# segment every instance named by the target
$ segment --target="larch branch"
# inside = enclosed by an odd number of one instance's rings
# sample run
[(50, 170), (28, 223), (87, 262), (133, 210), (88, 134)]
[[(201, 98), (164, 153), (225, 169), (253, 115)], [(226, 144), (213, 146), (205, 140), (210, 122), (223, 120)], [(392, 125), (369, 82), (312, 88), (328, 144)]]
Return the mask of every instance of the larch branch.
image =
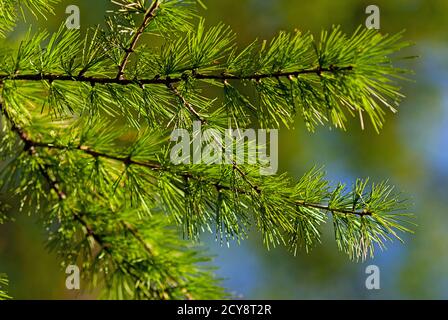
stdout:
[(159, 0), (155, 0), (145, 13), (144, 18), (142, 23), (133, 36), (129, 45), (125, 50), (125, 54), (120, 64), (116, 79), (120, 80), (124, 80), (124, 75), (125, 69), (129, 61), (131, 55), (134, 51), (141, 36), (150, 23), (155, 17), (155, 13), (157, 9), (158, 9), (160, 5)]
[(205, 80), (228, 81), (232, 80), (239, 81), (245, 81), (252, 80), (257, 81), (265, 79), (269, 79), (298, 77), (301, 75), (307, 75), (311, 74), (320, 75), (324, 73), (335, 73), (343, 71), (354, 71), (354, 66), (347, 66), (341, 67), (333, 66), (328, 68), (322, 68), (318, 67), (314, 68), (283, 72), (263, 73), (257, 73), (246, 75), (235, 75), (224, 72), (220, 74), (212, 74), (196, 73), (188, 74), (184, 73), (180, 76), (174, 77), (167, 76), (165, 77), (158, 75), (148, 78), (139, 78), (129, 79), (98, 76), (91, 76), (79, 75), (77, 76), (65, 74), (42, 73), (36, 74), (17, 74), (13, 75), (5, 74), (0, 74), (0, 81), (6, 80), (27, 81), (63, 81), (80, 82), (94, 84), (106, 84), (129, 85), (154, 85), (156, 84), (163, 85), (179, 83), (185, 80), (185, 76), (198, 80)]

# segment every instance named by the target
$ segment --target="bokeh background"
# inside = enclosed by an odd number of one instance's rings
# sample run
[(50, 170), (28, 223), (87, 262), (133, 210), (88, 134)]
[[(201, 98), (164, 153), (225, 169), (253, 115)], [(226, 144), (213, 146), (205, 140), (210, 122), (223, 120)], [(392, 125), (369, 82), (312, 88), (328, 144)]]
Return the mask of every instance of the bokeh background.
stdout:
[[(322, 244), (309, 254), (301, 252), (295, 257), (282, 248), (266, 251), (256, 233), (240, 245), (220, 247), (213, 240), (213, 236), (204, 235), (203, 242), (215, 256), (214, 264), (218, 266), (217, 274), (231, 293), (243, 298), (260, 299), (448, 299), (448, 31), (448, 0), (396, 0), (392, 1), (328, 0), (301, 1), (279, 0), (203, 0), (208, 9), (200, 11), (209, 25), (222, 21), (230, 26), (238, 35), (240, 45), (249, 44), (254, 38), (269, 39), (280, 30), (310, 30), (317, 36), (322, 29), (340, 24), (345, 32), (351, 32), (366, 20), (365, 8), (372, 3), (381, 8), (381, 32), (394, 33), (406, 29), (405, 38), (417, 44), (402, 55), (419, 55), (418, 59), (405, 61), (400, 64), (415, 71), (411, 81), (402, 83), (406, 99), (401, 105), (398, 115), (389, 115), (385, 127), (378, 136), (370, 127), (363, 131), (357, 121), (353, 121), (347, 133), (322, 127), (315, 134), (308, 133), (299, 118), (294, 129), (280, 131), (280, 169), (298, 177), (316, 164), (324, 166), (331, 180), (352, 183), (356, 177), (370, 177), (375, 181), (387, 179), (412, 199), (417, 225), (414, 235), (405, 237), (405, 243), (394, 242), (383, 252), (378, 251), (375, 258), (364, 263), (350, 262), (345, 255), (337, 251), (330, 224), (326, 229)], [(17, 222), (0, 226), (0, 272), (8, 273), (11, 283), (10, 294), (17, 299), (52, 299), (95, 298), (91, 295), (68, 292), (65, 288), (65, 275), (54, 256), (45, 251), (43, 230), (35, 225), (34, 217), (17, 216)], [(27, 21), (54, 30), (66, 19), (65, 9), (68, 4), (80, 6), (82, 28), (102, 22), (109, 5), (109, 0), (65, 0), (57, 8), (55, 16), (38, 23), (31, 18)], [(365, 286), (365, 267), (372, 263), (381, 269), (381, 290), (367, 290)], [(23, 23), (12, 36), (12, 41), (28, 28)]]

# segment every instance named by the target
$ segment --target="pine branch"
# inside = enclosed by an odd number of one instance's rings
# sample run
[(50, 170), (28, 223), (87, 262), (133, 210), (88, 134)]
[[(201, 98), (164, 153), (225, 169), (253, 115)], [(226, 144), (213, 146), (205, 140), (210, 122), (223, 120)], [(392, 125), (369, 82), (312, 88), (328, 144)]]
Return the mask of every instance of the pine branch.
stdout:
[[(332, 188), (321, 170), (312, 170), (296, 181), (285, 175), (262, 176), (260, 164), (241, 164), (227, 154), (222, 142), (215, 137), (216, 148), (227, 157), (224, 165), (193, 164), (175, 165), (170, 162), (167, 130), (189, 127), (194, 119), (203, 126), (221, 133), (229, 127), (274, 128), (291, 125), (297, 112), (302, 115), (309, 130), (326, 123), (344, 129), (348, 116), (359, 116), (363, 128), (366, 114), (378, 132), (384, 122), (385, 109), (395, 112), (402, 95), (395, 83), (405, 71), (392, 66), (391, 56), (409, 44), (401, 41), (401, 34), (390, 36), (361, 28), (348, 37), (337, 26), (330, 32), (323, 31), (318, 42), (310, 34), (281, 32), (269, 42), (254, 42), (241, 50), (236, 48), (234, 33), (221, 23), (206, 30), (204, 19), (199, 19), (195, 29), (191, 21), (196, 17), (189, 0), (160, 0), (150, 1), (112, 0), (119, 8), (108, 18), (106, 28), (96, 27), (81, 40), (79, 31), (68, 31), (62, 27), (54, 34), (29, 32), (17, 48), (0, 51), (0, 116), (2, 131), (0, 135), (0, 156), (9, 159), (0, 172), (0, 188), (13, 191), (20, 199), (20, 208), (42, 211), (50, 234), (48, 245), (57, 251), (63, 261), (82, 261), (93, 285), (100, 277), (110, 297), (173, 299), (212, 298), (226, 296), (212, 275), (201, 263), (209, 260), (194, 247), (180, 240), (173, 225), (181, 228), (185, 238), (195, 241), (203, 231), (215, 232), (218, 241), (238, 241), (247, 237), (247, 231), (254, 226), (260, 231), (267, 247), (284, 245), (295, 253), (300, 246), (308, 250), (321, 241), (321, 225), (331, 219), (338, 248), (354, 259), (365, 259), (389, 240), (400, 239), (401, 232), (411, 232), (401, 197), (388, 183), (372, 184), (359, 178), (350, 189), (341, 184)], [(138, 45), (143, 34), (160, 35), (163, 43), (159, 48)], [(6, 16), (0, 31), (10, 30), (11, 16)], [(42, 0), (28, 0), (42, 10), (49, 10)], [(223, 89), (221, 99), (209, 89)], [(112, 118), (118, 119), (119, 125), (109, 123)], [(6, 0), (6, 4), (16, 4), (16, 0)], [(240, 83), (250, 90), (241, 90)]]
[[(153, 162), (148, 163), (139, 161), (134, 161), (131, 156), (118, 156), (104, 152), (98, 152), (84, 145), (78, 145), (77, 147), (63, 146), (56, 144), (35, 142), (31, 140), (27, 134), (21, 132), (20, 137), (26, 137), (23, 141), (28, 148), (33, 149), (37, 147), (67, 151), (71, 150), (84, 153), (95, 158), (99, 156), (118, 161), (122, 163), (127, 167), (132, 166), (141, 166), (151, 170), (164, 171), (188, 179), (193, 179), (198, 183), (212, 186), (216, 189), (218, 194), (224, 190), (237, 194), (246, 196), (248, 200), (255, 201), (264, 207), (264, 202), (268, 199), (275, 199), (276, 193), (286, 186), (274, 190), (258, 187), (261, 185), (267, 186), (276, 180), (254, 183), (250, 180), (249, 175), (233, 162), (232, 165), (233, 171), (237, 172), (241, 179), (250, 187), (248, 192), (244, 186), (238, 187), (223, 183), (219, 178), (211, 178), (207, 176), (192, 174), (189, 170), (177, 172)], [(281, 200), (286, 206), (301, 208), (308, 210), (317, 210), (323, 213), (328, 212), (332, 213), (335, 219), (339, 219), (337, 215), (347, 216), (348, 215), (359, 216), (360, 218), (371, 217), (376, 221), (381, 218), (381, 212), (376, 212), (376, 209), (368, 205), (358, 208), (356, 201), (347, 203), (344, 196), (340, 193), (341, 189), (336, 189), (335, 191), (319, 199), (328, 198), (330, 202), (326, 204), (310, 201), (306, 198), (298, 199), (292, 194), (287, 193), (283, 195), (279, 194)], [(398, 225), (393, 225), (400, 230), (407, 230)], [(289, 222), (283, 227), (290, 231)], [(387, 232), (391, 232), (395, 234), (390, 227), (386, 227)], [(50, 181), (51, 186), (58, 186), (55, 182)], [(383, 220), (378, 220), (378, 223), (384, 224)], [(360, 194), (364, 191), (356, 191), (356, 194)], [(378, 210), (390, 210), (385, 207)], [(353, 209), (346, 208), (349, 204)], [(311, 180), (305, 183), (315, 183)], [(365, 238), (366, 235), (358, 235)], [(317, 190), (311, 192), (321, 192)], [(335, 201), (330, 199), (340, 199)], [(361, 237), (360, 239), (353, 241), (361, 241)], [(360, 253), (365, 254), (365, 250)], [(286, 220), (280, 223), (286, 223)], [(185, 97), (182, 101), (186, 101)], [(350, 247), (346, 250), (351, 250)]]
[[(161, 170), (175, 173), (168, 168), (163, 166), (159, 163), (151, 162), (144, 162), (133, 160), (131, 156), (122, 157), (102, 152), (96, 151), (87, 146), (79, 145), (74, 147), (42, 142), (34, 141), (20, 128), (14, 125), (14, 131), (16, 131), (23, 142), (26, 150), (31, 150), (32, 154), (36, 153), (36, 148), (42, 148), (53, 149), (63, 151), (79, 151), (89, 155), (95, 158), (101, 157), (120, 162), (126, 165), (134, 165), (144, 167), (153, 170)], [(333, 213), (344, 214), (349, 214), (356, 215), (361, 217), (366, 216), (371, 216), (373, 213), (366, 209), (359, 211), (331, 207), (327, 205), (315, 203), (309, 203), (300, 200), (292, 203), (298, 206), (306, 208), (313, 208)], [(263, 192), (262, 188), (254, 184), (247, 179), (247, 174), (233, 161), (232, 166), (240, 175), (245, 181), (251, 189), (255, 191), (259, 196)], [(61, 201), (66, 198), (65, 194), (60, 190), (56, 181), (51, 180), (48, 174), (42, 169), (43, 174)], [(233, 190), (229, 186), (216, 182), (208, 182), (219, 190)], [(199, 177), (188, 173), (181, 173), (180, 175), (185, 178), (191, 178), (200, 181), (204, 181), (203, 177)], [(246, 190), (238, 188), (237, 192), (241, 194), (249, 194)], [(192, 107), (181, 95), (175, 88), (177, 95), (182, 97), (182, 101), (187, 103)], [(6, 111), (4, 113), (7, 118), (10, 119)], [(0, 110), (3, 110), (1, 103), (0, 104)], [(133, 233), (131, 226), (130, 231)], [(221, 148), (225, 149), (221, 144)]]
[(156, 12), (160, 5), (159, 0), (155, 0), (145, 13), (143, 21), (141, 25), (135, 33), (131, 39), (129, 47), (125, 49), (125, 54), (119, 66), (119, 70), (116, 79), (119, 80), (124, 80), (124, 75), (125, 69), (129, 61), (131, 55), (134, 51), (141, 36), (150, 23), (152, 19), (154, 19)]
[(190, 113), (199, 121), (202, 123), (200, 124), (206, 124), (207, 120), (203, 118), (190, 102), (188, 102), (185, 98), (179, 91), (172, 83), (168, 82), (166, 85), (174, 94), (180, 101), (183, 106), (187, 108)]
[(335, 208), (328, 205), (327, 205), (308, 203), (304, 201), (298, 201), (294, 203), (297, 204), (295, 205), (302, 206), (308, 208), (313, 208), (336, 214), (354, 215), (362, 217), (367, 216), (373, 216), (371, 215), (375, 214), (367, 209), (363, 209), (362, 211), (353, 210), (355, 209), (349, 210), (341, 208)]
[[(4, 107), (2, 102), (0, 102), (0, 111), (6, 118), (10, 123), (12, 131), (16, 132), (18, 136), (24, 144), (24, 151), (29, 153), (30, 156), (34, 156), (39, 157), (35, 147), (40, 146), (30, 139), (27, 133), (19, 126), (13, 121), (6, 108)], [(39, 164), (39, 171), (41, 172), (42, 176), (47, 182), (53, 192), (54, 191), (60, 201), (66, 200), (67, 196), (63, 190), (60, 187), (58, 182), (52, 178), (44, 165)], [(85, 227), (87, 231), (87, 235), (92, 236), (97, 242), (102, 248), (104, 244), (102, 239), (97, 235), (95, 233), (86, 221), (85, 221), (78, 215), (74, 214), (74, 219), (80, 223)]]
[(334, 73), (354, 70), (354, 66), (345, 66), (341, 67), (333, 66), (330, 68), (319, 68), (321, 67), (286, 72), (264, 73), (245, 75), (240, 76), (223, 73), (217, 75), (196, 73), (189, 74), (185, 73), (179, 77), (168, 77), (164, 78), (159, 75), (149, 78), (142, 78), (132, 79), (84, 76), (76, 76), (60, 74), (18, 74), (12, 75), (4, 74), (0, 74), (0, 80), (33, 81), (47, 81), (51, 82), (58, 81), (63, 81), (87, 83), (92, 85), (101, 84), (134, 85), (169, 85), (185, 81), (187, 76), (196, 80), (209, 80), (226, 81), (235, 80), (240, 81), (249, 80), (258, 81), (264, 79), (277, 79), (283, 77), (287, 78), (296, 77), (301, 75), (314, 74), (319, 75), (323, 73)]
[[(7, 110), (0, 100), (0, 111), (10, 123), (12, 131), (16, 133), (24, 145), (24, 151), (33, 157), (39, 157), (36, 147), (45, 147), (50, 149), (65, 150), (69, 150), (69, 147), (58, 146), (58, 145), (45, 144), (33, 141), (23, 129), (13, 121)], [(73, 219), (85, 228), (86, 237), (92, 237), (102, 250), (104, 250), (116, 263), (117, 268), (123, 262), (115, 259), (111, 245), (99, 234), (91, 226), (80, 214), (73, 213)], [(121, 220), (119, 222), (142, 247), (151, 259), (155, 258), (156, 256), (150, 244), (146, 241), (135, 227), (127, 221)], [(50, 188), (57, 196), (60, 202), (67, 199), (66, 193), (62, 190), (58, 181), (52, 178), (45, 165), (39, 163), (39, 170), (42, 176), (48, 184)], [(86, 147), (80, 146), (75, 150), (79, 150), (94, 157), (106, 157), (113, 160), (120, 161), (127, 164), (141, 165), (149, 168), (152, 164), (136, 162), (129, 158), (121, 158), (94, 151)], [(172, 276), (168, 275), (168, 280), (172, 285), (170, 290), (179, 289), (183, 292), (188, 300), (193, 299), (193, 295), (188, 290), (187, 286), (181, 286)], [(167, 292), (159, 289), (151, 290), (154, 292), (149, 292), (145, 298), (152, 299), (155, 293), (161, 299), (167, 298)], [(143, 283), (142, 279), (131, 270), (134, 268), (132, 264), (127, 264), (129, 269), (125, 269), (135, 280), (137, 284)]]
[[(389, 55), (409, 44), (399, 42), (400, 34), (393, 36), (381, 35), (371, 30), (358, 30), (349, 38), (335, 28), (330, 35), (323, 33), (319, 44), (308, 34), (293, 34), (281, 33), (268, 45), (263, 44), (257, 53), (257, 44), (252, 44), (238, 53), (232, 44), (233, 34), (221, 25), (206, 31), (202, 19), (196, 32), (191, 32), (175, 41), (167, 43), (167, 47), (162, 46), (160, 53), (143, 51), (136, 52), (136, 67), (127, 79), (115, 77), (116, 72), (110, 68), (110, 60), (115, 61), (114, 54), (106, 54), (122, 48), (119, 40), (115, 42), (98, 38), (95, 31), (91, 39), (86, 38), (84, 48), (78, 46), (76, 33), (60, 31), (51, 37), (52, 49), (42, 52), (39, 43), (45, 39), (46, 35), (24, 44), (13, 61), (6, 60), (0, 80), (19, 82), (42, 81), (51, 88), (60, 87), (54, 94), (64, 97), (67, 93), (65, 87), (81, 84), (102, 85), (99, 90), (110, 93), (116, 101), (127, 91), (139, 86), (145, 92), (144, 86), (154, 84), (166, 85), (179, 83), (194, 86), (196, 81), (215, 86), (230, 88), (229, 81), (240, 81), (251, 84), (259, 95), (258, 120), (262, 126), (277, 127), (282, 123), (289, 127), (298, 107), (311, 131), (316, 125), (329, 122), (344, 130), (348, 115), (358, 116), (364, 129), (365, 112), (378, 132), (384, 121), (384, 106), (395, 113), (395, 107), (402, 95), (398, 92), (399, 88), (393, 85), (393, 78), (399, 78), (404, 71), (392, 66)], [(241, 102), (246, 99), (234, 87), (229, 98)], [(168, 2), (162, 2), (157, 17), (162, 16)], [(61, 107), (71, 112), (75, 110), (67, 101)], [(85, 45), (89, 42), (95, 43), (94, 48), (103, 48), (104, 52)], [(136, 120), (128, 113), (127, 118), (137, 126)], [(59, 64), (61, 55), (70, 62)], [(141, 111), (140, 102), (135, 101), (133, 105)], [(228, 110), (232, 114), (246, 111)], [(61, 69), (65, 72), (48, 72)], [(54, 44), (61, 42), (61, 49)], [(160, 109), (159, 113), (167, 113)], [(59, 102), (56, 96), (54, 102)]]
[[(207, 124), (207, 121), (201, 117), (192, 104), (180, 93), (178, 89), (173, 86), (172, 84), (168, 84), (168, 88), (178, 97), (182, 104), (184, 106), (200, 121), (202, 125)], [(244, 172), (237, 164), (235, 160), (230, 159), (234, 170), (237, 171), (249, 186), (258, 193), (260, 193), (258, 186), (252, 184), (246, 177), (247, 173)], [(226, 153), (225, 147), (221, 143), (221, 142), (214, 138), (214, 141), (224, 154)]]

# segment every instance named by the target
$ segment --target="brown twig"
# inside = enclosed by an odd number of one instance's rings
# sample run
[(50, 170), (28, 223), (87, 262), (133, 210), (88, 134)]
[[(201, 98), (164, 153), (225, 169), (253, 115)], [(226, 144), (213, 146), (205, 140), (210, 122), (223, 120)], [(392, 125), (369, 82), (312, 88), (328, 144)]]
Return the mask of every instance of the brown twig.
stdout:
[(119, 66), (119, 69), (116, 78), (118, 80), (124, 80), (124, 72), (129, 60), (131, 55), (134, 51), (137, 45), (138, 41), (145, 30), (148, 26), (150, 22), (154, 19), (156, 10), (158, 9), (160, 4), (158, 0), (155, 0), (146, 12), (142, 23), (132, 38), (128, 48), (126, 48), (124, 56)]

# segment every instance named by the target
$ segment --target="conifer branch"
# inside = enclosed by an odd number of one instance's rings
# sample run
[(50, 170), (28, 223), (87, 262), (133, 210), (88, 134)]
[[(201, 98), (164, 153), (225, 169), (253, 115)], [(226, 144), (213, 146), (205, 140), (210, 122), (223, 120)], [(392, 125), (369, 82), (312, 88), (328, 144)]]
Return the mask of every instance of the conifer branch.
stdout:
[(353, 66), (345, 66), (341, 67), (333, 66), (330, 68), (323, 68), (319, 67), (286, 72), (262, 73), (256, 73), (249, 75), (233, 75), (224, 73), (218, 74), (204, 74), (197, 72), (190, 74), (184, 73), (178, 77), (163, 77), (159, 75), (149, 78), (140, 78), (130, 79), (102, 77), (80, 75), (54, 74), (43, 73), (41, 74), (16, 74), (12, 75), (6, 74), (0, 74), (0, 80), (4, 81), (8, 80), (25, 81), (47, 81), (52, 82), (57, 81), (78, 82), (91, 84), (93, 85), (100, 84), (134, 85), (169, 85), (179, 83), (185, 81), (186, 76), (196, 80), (205, 80), (228, 81), (232, 80), (239, 81), (249, 80), (258, 81), (265, 79), (272, 79), (298, 77), (297, 76), (311, 74), (320, 75), (324, 73), (333, 73), (356, 70)]
[[(191, 103), (180, 93), (178, 89), (173, 86), (172, 84), (167, 84), (168, 88), (178, 97), (184, 107), (185, 106), (201, 123), (202, 124), (206, 124), (206, 120), (202, 118)], [(233, 168), (237, 171), (250, 187), (258, 193), (260, 193), (258, 186), (252, 184), (247, 178), (247, 174), (239, 167), (234, 159), (231, 159), (232, 164)], [(224, 154), (225, 154), (225, 148), (221, 143), (221, 142), (215, 139), (215, 142)]]
[[(9, 122), (11, 126), (11, 130), (17, 133), (18, 137), (20, 138), (24, 145), (24, 151), (28, 152), (32, 156), (38, 156), (36, 149), (39, 145), (39, 144), (30, 139), (28, 135), (20, 126), (15, 123), (4, 106), (2, 102), (0, 102), (0, 110), (1, 112)], [(50, 188), (57, 196), (60, 201), (66, 200), (67, 196), (64, 191), (63, 192), (59, 185), (59, 182), (52, 178), (46, 168), (43, 164), (39, 163), (39, 170), (42, 176), (47, 182)], [(74, 213), (73, 216), (74, 220), (80, 223), (86, 230), (86, 234), (94, 238), (97, 243), (102, 247), (104, 247), (104, 243), (102, 239), (96, 234), (86, 221), (78, 214)]]
[(116, 79), (120, 80), (124, 80), (124, 72), (131, 55), (134, 51), (141, 36), (152, 20), (155, 16), (156, 11), (160, 5), (159, 0), (155, 0), (145, 13), (144, 18), (142, 23), (133, 36), (130, 42), (129, 47), (125, 49), (125, 53), (123, 58), (119, 66), (118, 73)]
[[(24, 145), (24, 151), (28, 152), (30, 156), (34, 156), (38, 157), (38, 152), (37, 154), (36, 148), (39, 144), (30, 139), (28, 135), (20, 126), (15, 123), (11, 117), (1, 101), (0, 102), (0, 110), (1, 112), (9, 122), (11, 126), (11, 130), (17, 133), (18, 137), (20, 138)], [(60, 201), (66, 200), (67, 196), (64, 191), (60, 188), (58, 181), (52, 178), (44, 165), (40, 163), (39, 166), (39, 170), (42, 176), (47, 182), (51, 190), (54, 191)], [(74, 214), (74, 219), (80, 223), (85, 227), (87, 231), (87, 235), (92, 236), (98, 243), (102, 248), (104, 243), (101, 238), (97, 235), (95, 233), (85, 220), (82, 219), (80, 215)]]
[[(95, 158), (101, 157), (120, 162), (126, 165), (134, 165), (144, 167), (153, 170), (158, 170), (167, 171), (175, 174), (176, 172), (162, 166), (161, 163), (136, 161), (130, 157), (122, 157), (94, 150), (87, 146), (79, 145), (75, 147), (35, 141), (31, 140), (28, 134), (21, 129), (14, 125), (14, 129), (19, 135), (26, 147), (34, 153), (36, 152), (35, 148), (42, 148), (53, 149), (63, 151), (79, 151), (89, 155)], [(342, 209), (344, 208), (334, 208), (327, 205), (315, 203), (310, 203), (303, 201), (291, 202), (298, 206), (306, 208), (313, 208), (336, 214), (348, 214), (360, 216), (371, 216), (373, 213), (365, 209), (361, 211)], [(191, 174), (182, 172), (178, 175), (188, 178), (190, 178), (210, 184), (219, 190), (233, 190), (241, 194), (249, 194), (245, 189), (236, 189), (218, 182), (203, 180), (203, 177), (199, 177)], [(66, 196), (59, 188), (58, 182), (52, 180), (46, 171), (42, 167), (42, 173), (60, 200), (64, 200)], [(247, 174), (233, 161), (232, 166), (255, 192), (260, 195), (264, 191), (257, 186), (247, 179)], [(143, 242), (141, 238), (136, 234), (136, 230), (126, 222), (122, 222), (125, 227), (143, 244), (148, 253), (152, 251), (149, 244)], [(77, 217), (75, 219), (79, 221), (89, 230), (88, 225)], [(6, 112), (4, 112), (5, 116), (10, 119)], [(186, 101), (183, 96), (181, 100)], [(0, 103), (0, 110), (3, 110), (1, 106)], [(91, 230), (89, 233), (93, 233)]]
[[(354, 210), (349, 210), (341, 208), (334, 208), (328, 205), (318, 204), (312, 203), (308, 203), (304, 201), (297, 201), (293, 204), (307, 208), (312, 208), (321, 210), (333, 213), (354, 215), (362, 217), (367, 216), (371, 216), (373, 213), (366, 209), (364, 209), (361, 211)], [(201, 117), (194, 107), (172, 84), (168, 84), (169, 89), (179, 98), (182, 103), (192, 114), (196, 116), (203, 125), (206, 122)], [(234, 169), (248, 185), (254, 191), (260, 196), (263, 190), (258, 186), (252, 183), (247, 177), (247, 173), (243, 171), (241, 167), (232, 159), (232, 165)], [(221, 149), (224, 154), (225, 152), (225, 148), (217, 139), (215, 141)], [(227, 187), (216, 183), (215, 187), (219, 189), (225, 189)], [(244, 194), (247, 192), (243, 190), (237, 190), (238, 193)]]
[(187, 108), (190, 113), (199, 121), (202, 123), (200, 124), (206, 124), (207, 120), (203, 118), (190, 102), (187, 100), (185, 98), (173, 84), (169, 82), (167, 82), (167, 86), (174, 94), (180, 101), (183, 106)]
[(355, 215), (361, 217), (368, 216), (372, 216), (374, 213), (367, 209), (364, 209), (360, 211), (354, 210), (349, 210), (341, 208), (335, 208), (328, 205), (318, 204), (312, 203), (308, 203), (304, 201), (298, 201), (294, 203), (297, 205), (309, 208), (313, 208), (321, 210), (335, 214), (342, 214)]
[[(0, 112), (9, 121), (12, 131), (16, 133), (24, 145), (24, 151), (28, 152), (31, 157), (39, 157), (36, 147), (44, 147), (49, 149), (68, 150), (71, 148), (58, 145), (46, 144), (33, 141), (25, 131), (20, 126), (15, 123), (4, 106), (0, 99)], [(114, 256), (111, 246), (99, 234), (95, 232), (91, 225), (84, 219), (82, 215), (73, 212), (73, 218), (84, 227), (86, 236), (92, 237), (102, 250), (108, 253), (111, 258), (115, 261), (119, 269), (121, 261), (117, 261)], [(50, 188), (57, 196), (60, 202), (67, 199), (66, 193), (61, 189), (58, 181), (52, 178), (45, 165), (39, 162), (39, 170), (42, 176), (48, 184)], [(120, 223), (129, 233), (145, 250), (151, 259), (155, 257), (154, 251), (150, 244), (144, 239), (136, 228), (127, 221), (121, 220)], [(107, 154), (94, 151), (86, 147), (81, 146), (74, 150), (79, 150), (94, 157), (105, 157), (113, 160), (120, 161), (126, 164), (131, 164), (154, 168), (160, 168), (160, 166), (154, 166), (148, 163), (143, 163), (135, 161), (129, 158), (123, 158), (112, 156)], [(170, 281), (173, 285), (170, 290), (181, 288), (187, 299), (192, 300), (192, 296), (188, 291), (186, 287), (182, 287), (170, 276)], [(134, 277), (137, 283), (141, 283), (140, 277), (136, 274), (132, 272), (133, 267), (132, 264), (128, 264), (129, 269), (125, 271)], [(161, 299), (166, 298), (166, 294), (159, 289), (154, 290)], [(148, 294), (146, 298), (150, 299), (153, 295)]]
[[(302, 115), (310, 131), (325, 123), (344, 129), (349, 116), (359, 116), (363, 127), (363, 115), (367, 115), (377, 132), (385, 122), (385, 110), (395, 111), (402, 94), (395, 82), (406, 71), (393, 66), (391, 56), (408, 45), (399, 34), (389, 36), (362, 27), (347, 36), (336, 26), (331, 32), (323, 31), (318, 41), (309, 33), (281, 32), (269, 42), (255, 42), (241, 49), (237, 49), (234, 32), (222, 24), (206, 28), (202, 18), (197, 24), (191, 23), (197, 16), (189, 6), (195, 1), (173, 0), (112, 0), (119, 8), (107, 19), (107, 28), (97, 27), (81, 39), (79, 32), (61, 27), (55, 34), (29, 32), (17, 48), (0, 51), (0, 113), (3, 129), (0, 135), (0, 156), (12, 160), (4, 165), (0, 173), (0, 188), (10, 190), (19, 197), (22, 210), (46, 207), (46, 224), (60, 226), (56, 232), (49, 228), (48, 245), (56, 249), (63, 261), (82, 259), (92, 278), (103, 276), (107, 292), (115, 297), (170, 299), (214, 298), (225, 296), (212, 275), (201, 263), (209, 260), (193, 247), (182, 242), (173, 226), (178, 225), (187, 239), (197, 239), (204, 230), (215, 230), (217, 240), (242, 240), (253, 225), (260, 231), (267, 246), (285, 245), (295, 253), (300, 246), (308, 250), (321, 241), (321, 225), (332, 219), (337, 247), (354, 259), (366, 259), (376, 246), (383, 248), (387, 240), (400, 239), (398, 232), (409, 232), (401, 198), (388, 183), (372, 184), (358, 178), (351, 189), (342, 184), (332, 187), (321, 170), (311, 170), (296, 181), (285, 175), (262, 176), (260, 163), (239, 163), (232, 157), (216, 166), (203, 163), (174, 165), (168, 157), (170, 144), (166, 139), (166, 129), (188, 128), (193, 119), (220, 133), (231, 127), (272, 129), (292, 125), (297, 113)], [(162, 39), (161, 47), (139, 47), (140, 38), (149, 31)], [(10, 15), (0, 27), (0, 36), (11, 29), (17, 17)], [(51, 11), (50, 0), (34, 0), (39, 12)], [(0, 8), (0, 15), (19, 4), (19, 0), (5, 0), (11, 6)], [(222, 99), (207, 96), (214, 88), (223, 88)], [(228, 157), (222, 141), (215, 137), (218, 151)], [(243, 90), (233, 82), (242, 84), (251, 90)], [(122, 128), (108, 122), (115, 118)], [(130, 66), (135, 54), (135, 65)]]

